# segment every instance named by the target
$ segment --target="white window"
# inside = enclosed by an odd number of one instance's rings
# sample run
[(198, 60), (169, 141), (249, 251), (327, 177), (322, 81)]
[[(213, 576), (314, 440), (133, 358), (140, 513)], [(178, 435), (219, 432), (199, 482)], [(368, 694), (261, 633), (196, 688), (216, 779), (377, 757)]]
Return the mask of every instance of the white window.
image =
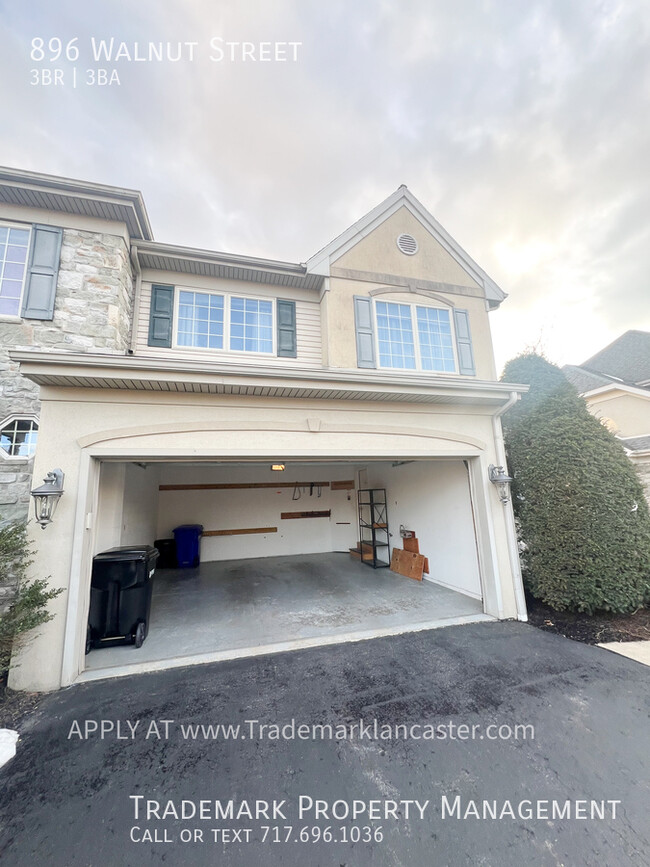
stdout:
[(455, 373), (457, 369), (450, 311), (448, 309), (380, 301), (375, 301), (375, 310), (377, 329), (379, 367)]
[(274, 305), (272, 300), (199, 292), (181, 289), (178, 293), (176, 324), (176, 346), (202, 348), (262, 354), (273, 354), (275, 341)]
[(4, 457), (15, 458), (23, 458), (30, 457), (35, 451), (38, 433), (38, 423), (34, 418), (13, 416), (5, 420), (0, 428), (0, 451)]
[(224, 333), (224, 296), (181, 290), (179, 294), (177, 337), (178, 346), (191, 346), (214, 349), (223, 349)]
[(24, 285), (30, 239), (30, 229), (6, 224), (0, 224), (0, 315), (18, 316), (20, 314), (22, 294)]
[(230, 304), (230, 350), (269, 353), (273, 352), (273, 305), (271, 301), (264, 301), (255, 299), (232, 297)]

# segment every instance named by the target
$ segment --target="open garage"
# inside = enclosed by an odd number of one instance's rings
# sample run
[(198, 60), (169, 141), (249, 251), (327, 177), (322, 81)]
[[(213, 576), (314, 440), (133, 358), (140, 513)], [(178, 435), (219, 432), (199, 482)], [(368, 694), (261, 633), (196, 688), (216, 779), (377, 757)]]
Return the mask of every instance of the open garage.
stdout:
[[(21, 368), (42, 387), (41, 437), (35, 463), (36, 478), (56, 466), (65, 473), (65, 490), (52, 527), (39, 537), (33, 568), (65, 591), (51, 605), (54, 616), (15, 667), (13, 685), (47, 690), (85, 680), (382, 635), (480, 619), (526, 618), (512, 510), (490, 479), (490, 466), (505, 463), (499, 417), (518, 397), (508, 384), (437, 379), (417, 382), (383, 373), (381, 381), (364, 372), (330, 371), (324, 374), (212, 366), (208, 371), (182, 361), (173, 369), (154, 360), (23, 353)], [(148, 634), (141, 647), (100, 647), (86, 654), (93, 560), (100, 553), (117, 546), (150, 546), (185, 524), (203, 526), (198, 568), (158, 569), (154, 575)], [(421, 561), (429, 561), (411, 578), (385, 566), (415, 537)], [(359, 530), (358, 497), (362, 491), (382, 491), (385, 515), (365, 516), (366, 536)], [(377, 545), (370, 566), (367, 545)]]
[[(109, 645), (93, 650), (85, 659), (85, 678), (147, 669), (367, 638), (488, 618), (483, 609), (480, 569), (468, 462), (462, 460), (292, 461), (262, 462), (231, 459), (226, 461), (103, 461), (100, 470), (96, 552), (116, 546), (144, 545), (172, 537), (176, 526), (201, 525), (200, 566), (177, 569), (163, 557), (154, 577), (148, 637), (142, 647)], [(405, 534), (413, 534), (428, 569), (419, 581), (389, 569), (392, 548), (402, 549)], [(357, 504), (368, 500), (367, 492), (372, 490), (381, 510), (374, 521)]]

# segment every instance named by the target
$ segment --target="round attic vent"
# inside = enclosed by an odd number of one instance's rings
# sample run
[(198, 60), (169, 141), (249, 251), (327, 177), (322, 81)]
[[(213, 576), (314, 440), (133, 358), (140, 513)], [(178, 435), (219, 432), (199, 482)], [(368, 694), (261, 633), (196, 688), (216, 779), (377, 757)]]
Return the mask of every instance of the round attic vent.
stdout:
[(414, 255), (418, 250), (418, 244), (415, 238), (409, 234), (400, 234), (397, 239), (397, 245), (401, 252), (407, 255)]

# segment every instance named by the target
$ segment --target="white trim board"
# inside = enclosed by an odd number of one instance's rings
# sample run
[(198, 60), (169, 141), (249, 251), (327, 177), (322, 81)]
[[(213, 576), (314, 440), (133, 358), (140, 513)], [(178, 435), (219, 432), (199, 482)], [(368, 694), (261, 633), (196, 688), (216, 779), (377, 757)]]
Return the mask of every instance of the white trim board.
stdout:
[(446, 251), (472, 278), (476, 283), (484, 289), (488, 299), (499, 304), (508, 296), (483, 270), (428, 211), (403, 184), (386, 199), (351, 226), (308, 260), (306, 264), (307, 272), (329, 277), (331, 265), (401, 208), (405, 207), (430, 233)]

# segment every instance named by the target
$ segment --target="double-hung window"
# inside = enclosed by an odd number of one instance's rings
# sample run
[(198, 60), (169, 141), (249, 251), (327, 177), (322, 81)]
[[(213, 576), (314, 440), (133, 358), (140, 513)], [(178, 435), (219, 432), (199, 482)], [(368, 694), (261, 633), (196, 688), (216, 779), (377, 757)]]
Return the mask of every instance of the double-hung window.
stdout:
[(445, 309), (392, 302), (375, 301), (377, 332), (378, 355), (380, 367), (453, 373), (457, 371), (450, 311)]
[(251, 353), (270, 354), (274, 352), (274, 306), (271, 300), (259, 299), (184, 290), (178, 292), (178, 307), (176, 337), (176, 345), (180, 347), (192, 347)]
[(30, 230), (8, 225), (0, 225), (0, 315), (19, 316), (20, 311), (30, 240)]

